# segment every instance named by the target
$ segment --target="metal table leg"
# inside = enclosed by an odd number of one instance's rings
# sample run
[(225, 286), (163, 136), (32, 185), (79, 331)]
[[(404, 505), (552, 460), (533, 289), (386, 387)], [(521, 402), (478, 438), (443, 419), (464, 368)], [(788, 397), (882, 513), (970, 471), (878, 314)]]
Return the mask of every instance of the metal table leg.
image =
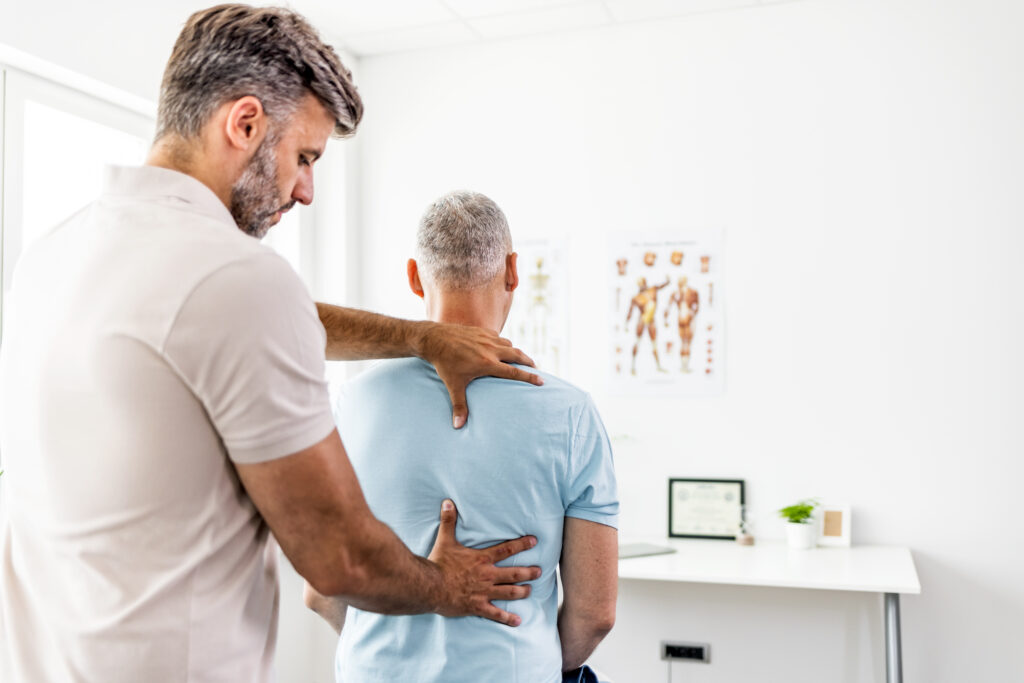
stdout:
[(884, 603), (885, 613), (885, 634), (887, 683), (903, 683), (902, 670), (901, 635), (900, 617), (899, 594), (895, 593), (885, 593)]

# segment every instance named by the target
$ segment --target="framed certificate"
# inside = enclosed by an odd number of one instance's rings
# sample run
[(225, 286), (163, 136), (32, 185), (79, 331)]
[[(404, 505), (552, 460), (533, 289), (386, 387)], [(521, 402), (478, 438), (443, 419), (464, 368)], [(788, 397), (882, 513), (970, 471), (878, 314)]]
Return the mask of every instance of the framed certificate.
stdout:
[(682, 479), (674, 478), (669, 480), (669, 536), (683, 538), (702, 538), (734, 540), (739, 530), (744, 502), (744, 480), (702, 479)]

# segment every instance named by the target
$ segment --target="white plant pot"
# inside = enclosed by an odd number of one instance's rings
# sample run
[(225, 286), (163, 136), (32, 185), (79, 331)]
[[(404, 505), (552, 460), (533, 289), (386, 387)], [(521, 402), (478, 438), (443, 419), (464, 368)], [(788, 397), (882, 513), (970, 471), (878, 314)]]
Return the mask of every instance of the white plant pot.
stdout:
[(817, 538), (817, 525), (813, 523), (785, 523), (788, 545), (790, 549), (799, 550), (807, 550), (815, 547)]

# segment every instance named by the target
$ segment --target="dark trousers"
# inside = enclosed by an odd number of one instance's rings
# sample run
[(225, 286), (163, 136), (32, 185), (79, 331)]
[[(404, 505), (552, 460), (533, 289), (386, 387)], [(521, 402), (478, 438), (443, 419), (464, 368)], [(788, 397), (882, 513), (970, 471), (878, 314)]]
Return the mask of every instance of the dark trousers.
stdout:
[(584, 665), (573, 671), (563, 673), (563, 683), (599, 683), (597, 676), (589, 666)]

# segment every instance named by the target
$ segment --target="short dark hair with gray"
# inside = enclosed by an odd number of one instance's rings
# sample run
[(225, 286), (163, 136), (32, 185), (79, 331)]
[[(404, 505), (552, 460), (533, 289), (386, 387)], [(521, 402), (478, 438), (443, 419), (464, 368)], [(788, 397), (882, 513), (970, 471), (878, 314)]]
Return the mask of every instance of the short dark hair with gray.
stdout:
[(279, 124), (287, 122), (307, 93), (312, 93), (335, 119), (334, 135), (344, 137), (353, 135), (362, 116), (363, 106), (349, 70), (345, 68), (333, 48), (323, 43), (316, 31), (301, 15), (285, 8), (224, 4), (196, 12), (190, 16), (175, 44), (162, 81), (158, 112), (157, 139), (173, 133), (187, 139), (196, 137), (217, 108), (227, 102), (251, 95), (259, 99), (268, 117)]
[(448, 194), (435, 201), (426, 211), (421, 219), (417, 235), (417, 259), (421, 275), (441, 287), (452, 289), (469, 289), (482, 286), (493, 280), (505, 265), (506, 257), (512, 250), (512, 241), (506, 217), (498, 206), (483, 194), (467, 191), (456, 191)]

